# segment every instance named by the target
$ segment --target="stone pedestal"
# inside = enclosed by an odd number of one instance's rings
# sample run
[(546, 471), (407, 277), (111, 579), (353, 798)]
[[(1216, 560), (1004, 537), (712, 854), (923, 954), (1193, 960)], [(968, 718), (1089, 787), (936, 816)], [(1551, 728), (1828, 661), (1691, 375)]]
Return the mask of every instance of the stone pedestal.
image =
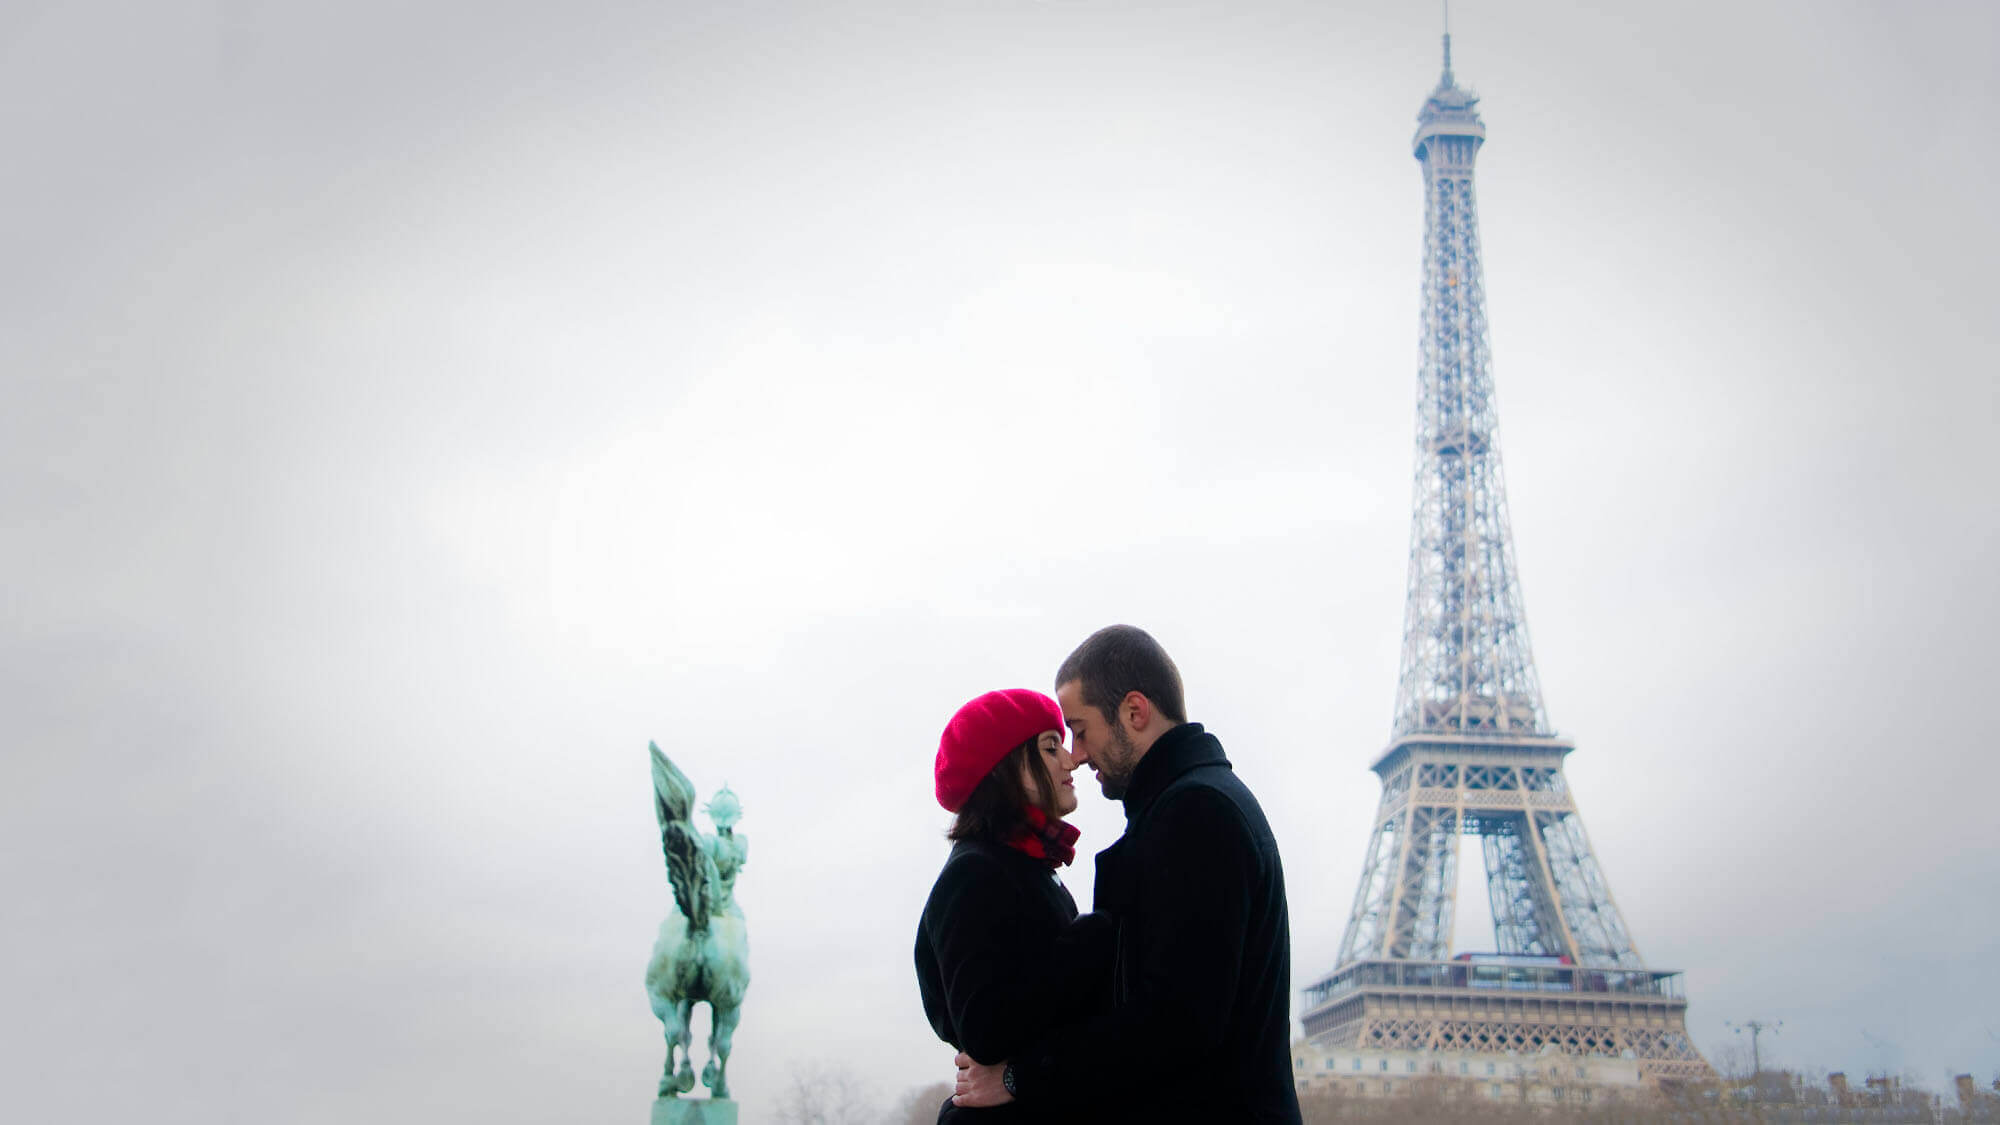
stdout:
[(673, 1097), (660, 1097), (653, 1104), (651, 1125), (738, 1125), (737, 1103), (729, 1099)]

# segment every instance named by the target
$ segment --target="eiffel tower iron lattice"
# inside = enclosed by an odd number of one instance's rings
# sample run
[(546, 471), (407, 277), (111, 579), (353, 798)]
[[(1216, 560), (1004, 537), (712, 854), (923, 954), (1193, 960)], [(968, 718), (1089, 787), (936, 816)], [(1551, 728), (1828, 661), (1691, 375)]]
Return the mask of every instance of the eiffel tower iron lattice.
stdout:
[[(1536, 678), (1510, 532), (1499, 448), (1474, 189), (1474, 161), (1486, 135), (1474, 95), (1455, 83), (1446, 33), (1442, 80), (1423, 106), (1413, 144), (1426, 187), (1421, 359), (1417, 413), (1413, 527), (1399, 687), (1390, 745), (1373, 766), (1384, 788), (1336, 970), (1306, 989), (1304, 1031), (1329, 1046), (1632, 1055), (1655, 1084), (1705, 1079), (1713, 1075), (1687, 1034), (1679, 973), (1648, 968), (1629, 934), (1587, 836), (1562, 766), (1575, 744), (1553, 732)], [(1497, 953), (1451, 959), (1460, 841), (1465, 835), (1481, 841)]]

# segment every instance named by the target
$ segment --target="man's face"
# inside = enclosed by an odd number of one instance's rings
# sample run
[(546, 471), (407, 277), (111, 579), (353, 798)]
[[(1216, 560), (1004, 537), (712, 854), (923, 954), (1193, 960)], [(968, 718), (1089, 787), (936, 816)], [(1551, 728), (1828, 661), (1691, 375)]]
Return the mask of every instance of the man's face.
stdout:
[(1070, 681), (1058, 686), (1056, 697), (1072, 736), (1071, 754), (1077, 766), (1088, 765), (1096, 775), (1105, 796), (1113, 800), (1121, 799), (1126, 793), (1130, 778), (1140, 756), (1139, 750), (1121, 725), (1106, 718), (1100, 711), (1083, 700), (1080, 681)]

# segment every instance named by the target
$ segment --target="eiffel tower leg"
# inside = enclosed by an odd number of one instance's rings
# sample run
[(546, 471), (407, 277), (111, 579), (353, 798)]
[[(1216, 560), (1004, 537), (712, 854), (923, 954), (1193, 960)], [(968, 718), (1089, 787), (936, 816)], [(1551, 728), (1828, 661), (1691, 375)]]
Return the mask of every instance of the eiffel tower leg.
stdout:
[(1378, 812), (1376, 829), (1370, 839), (1362, 877), (1341, 947), (1340, 963), (1382, 956), (1384, 922), (1388, 916), (1392, 887), (1388, 874), (1399, 854), (1401, 814), (1388, 812)]
[(1567, 927), (1576, 940), (1576, 963), (1637, 968), (1643, 966), (1595, 859), (1579, 816), (1572, 811), (1534, 812), (1535, 834), (1542, 846)]
[(1449, 956), (1451, 914), (1456, 887), (1457, 810), (1449, 807), (1415, 806), (1410, 810), (1410, 830), (1405, 842), (1392, 915), (1389, 957), (1419, 960), (1442, 960)]
[(1482, 833), (1481, 844), (1486, 871), (1489, 905), (1494, 924), (1496, 952), (1509, 954), (1538, 953), (1531, 905), (1521, 899), (1526, 885), (1518, 876), (1519, 862), (1518, 849), (1503, 849), (1501, 836), (1493, 833)]
[(1513, 954), (1556, 955), (1564, 952), (1556, 901), (1544, 872), (1525, 837), (1528, 828), (1522, 816), (1496, 817), (1488, 815), (1481, 818), (1482, 845), (1487, 867), (1489, 899), (1494, 914), (1498, 952)]
[(1579, 961), (1577, 945), (1559, 908), (1560, 893), (1550, 868), (1543, 839), (1531, 825), (1523, 825), (1527, 830), (1520, 832), (1518, 839), (1523, 840), (1528, 880), (1533, 887), (1539, 913), (1548, 916), (1538, 920), (1544, 923), (1543, 941), (1548, 953), (1569, 956), (1573, 962)]

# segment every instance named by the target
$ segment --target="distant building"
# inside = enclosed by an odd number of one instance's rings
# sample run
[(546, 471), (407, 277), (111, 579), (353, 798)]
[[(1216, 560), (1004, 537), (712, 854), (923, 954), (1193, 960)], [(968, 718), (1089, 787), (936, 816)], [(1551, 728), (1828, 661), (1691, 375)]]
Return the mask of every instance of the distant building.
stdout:
[(1992, 1083), (1992, 1092), (1983, 1091), (1979, 1089), (1973, 1076), (1968, 1073), (1957, 1075), (1954, 1079), (1954, 1083), (1959, 1119), (1968, 1122), (2000, 1122), (2000, 1078)]
[(1539, 1054), (1525, 1056), (1463, 1051), (1389, 1050), (1330, 1047), (1302, 1039), (1293, 1045), (1294, 1080), (1301, 1095), (1327, 1090), (1345, 1097), (1373, 1099), (1409, 1096), (1429, 1090), (1447, 1098), (1526, 1103), (1539, 1106), (1568, 1105), (1580, 1106), (1649, 1100), (1652, 1091), (1636, 1058), (1570, 1055), (1550, 1048)]

